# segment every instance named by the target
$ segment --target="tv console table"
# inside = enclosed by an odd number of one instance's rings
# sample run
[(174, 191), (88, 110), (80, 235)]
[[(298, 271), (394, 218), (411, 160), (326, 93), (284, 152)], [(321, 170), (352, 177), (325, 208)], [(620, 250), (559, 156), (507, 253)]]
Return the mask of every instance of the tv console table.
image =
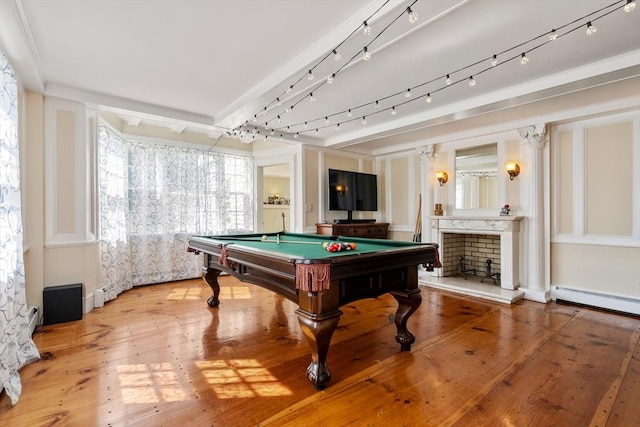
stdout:
[(316, 223), (317, 234), (321, 235), (336, 236), (361, 237), (369, 238), (386, 239), (388, 238), (388, 233), (389, 223), (355, 223), (347, 224), (325, 223)]

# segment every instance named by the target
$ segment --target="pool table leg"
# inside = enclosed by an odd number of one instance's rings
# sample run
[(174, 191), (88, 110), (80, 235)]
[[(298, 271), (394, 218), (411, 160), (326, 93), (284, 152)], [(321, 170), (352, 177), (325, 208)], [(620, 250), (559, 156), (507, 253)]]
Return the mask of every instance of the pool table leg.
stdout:
[(415, 338), (413, 334), (409, 332), (406, 326), (409, 318), (417, 309), (420, 305), (422, 300), (421, 294), (419, 289), (414, 289), (404, 292), (393, 291), (392, 294), (398, 302), (399, 305), (395, 315), (395, 322), (397, 330), (396, 341), (401, 344), (401, 351), (410, 351), (412, 342), (415, 342)]
[(320, 390), (324, 389), (331, 379), (331, 374), (326, 361), (331, 338), (342, 313), (338, 312), (328, 315), (315, 315), (299, 308), (296, 312), (302, 330), (309, 344), (312, 354), (312, 360), (307, 369), (307, 377), (316, 389)]
[(220, 290), (220, 286), (218, 282), (218, 277), (222, 271), (209, 267), (209, 261), (210, 255), (205, 253), (205, 257), (203, 269), (203, 277), (206, 283), (209, 285), (213, 292), (213, 295), (206, 301), (210, 307), (218, 307), (220, 302), (219, 299)]

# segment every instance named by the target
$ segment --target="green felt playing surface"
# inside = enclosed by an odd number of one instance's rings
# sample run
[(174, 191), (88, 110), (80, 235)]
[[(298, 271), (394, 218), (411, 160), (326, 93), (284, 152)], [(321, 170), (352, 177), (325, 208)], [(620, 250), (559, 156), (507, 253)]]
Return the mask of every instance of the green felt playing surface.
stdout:
[[(349, 237), (339, 237), (331, 240), (329, 236), (325, 236), (309, 234), (280, 233), (280, 244), (276, 243), (278, 233), (268, 233), (266, 234), (243, 234), (216, 236), (206, 236), (212, 239), (222, 242), (228, 245), (237, 245), (270, 252), (276, 252), (300, 258), (315, 259), (376, 252), (419, 245), (418, 243)], [(322, 242), (352, 242), (356, 244), (356, 249), (347, 251), (331, 252), (322, 247)], [(265, 235), (268, 241), (262, 240)]]

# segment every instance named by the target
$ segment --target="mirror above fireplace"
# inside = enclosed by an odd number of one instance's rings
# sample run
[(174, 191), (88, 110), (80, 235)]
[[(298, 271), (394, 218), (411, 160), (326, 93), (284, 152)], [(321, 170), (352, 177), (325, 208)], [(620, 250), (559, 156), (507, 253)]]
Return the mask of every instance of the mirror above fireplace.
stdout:
[(497, 209), (499, 205), (498, 196), (498, 154), (497, 143), (488, 144), (455, 150), (455, 209)]

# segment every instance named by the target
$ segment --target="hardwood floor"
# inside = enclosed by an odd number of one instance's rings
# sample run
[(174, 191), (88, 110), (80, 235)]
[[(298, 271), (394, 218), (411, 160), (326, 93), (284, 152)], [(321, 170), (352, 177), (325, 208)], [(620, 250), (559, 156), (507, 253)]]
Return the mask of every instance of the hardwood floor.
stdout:
[(317, 391), (307, 382), (305, 371), (310, 359), (307, 343), (299, 328), (294, 304), (270, 292), (223, 276), (220, 308), (210, 309), (205, 302), (211, 291), (201, 279), (136, 288), (84, 316), (83, 320), (43, 327), (33, 335), (43, 359), (22, 369), (23, 394), (14, 408), (5, 394), (0, 395), (0, 426), (14, 426), (370, 426), (632, 426), (640, 420), (640, 318), (557, 303), (543, 304), (527, 301), (510, 306), (422, 288), (423, 303), (408, 323), (417, 340), (410, 352), (399, 352), (393, 319), (397, 304), (390, 295), (346, 305), (327, 358), (334, 379), (325, 391)]

